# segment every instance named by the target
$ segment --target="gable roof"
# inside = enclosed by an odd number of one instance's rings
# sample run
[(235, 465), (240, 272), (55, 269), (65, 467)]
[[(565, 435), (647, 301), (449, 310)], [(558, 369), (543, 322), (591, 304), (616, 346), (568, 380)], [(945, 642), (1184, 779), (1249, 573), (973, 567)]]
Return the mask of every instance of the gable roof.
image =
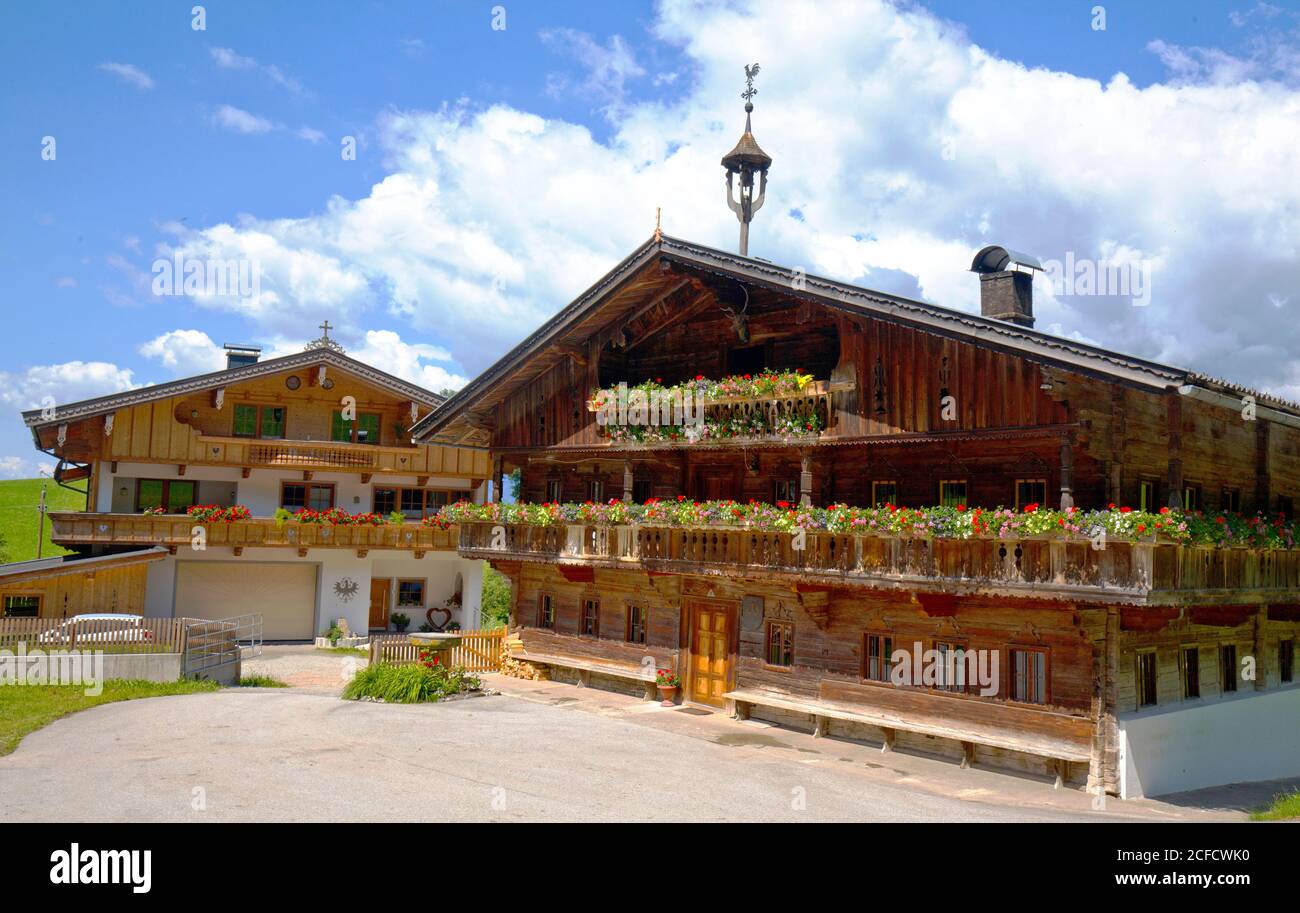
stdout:
[(804, 273), (766, 261), (663, 235), (645, 243), (471, 382), (411, 428), (414, 439), (426, 439), (444, 429), (489, 392), (507, 382), (540, 347), (559, 338), (600, 309), (620, 287), (653, 261), (664, 260), (778, 292), (796, 300), (809, 300), (837, 310), (874, 317), (1010, 353), (1050, 365), (1153, 391), (1178, 390), (1186, 395), (1194, 388), (1220, 397), (1232, 397), (1255, 396), (1261, 416), (1295, 425), (1300, 418), (1300, 405), (1196, 373), (991, 318)]
[(436, 407), (444, 403), (444, 397), (375, 368), (365, 363), (328, 348), (316, 348), (285, 356), (264, 360), (256, 363), (58, 406), (54, 418), (42, 418), (43, 410), (35, 409), (22, 412), (23, 420), (36, 434), (39, 429), (104, 414), (128, 407), (175, 396), (207, 391), (296, 369), (324, 364), (350, 373), (383, 389), (426, 406)]

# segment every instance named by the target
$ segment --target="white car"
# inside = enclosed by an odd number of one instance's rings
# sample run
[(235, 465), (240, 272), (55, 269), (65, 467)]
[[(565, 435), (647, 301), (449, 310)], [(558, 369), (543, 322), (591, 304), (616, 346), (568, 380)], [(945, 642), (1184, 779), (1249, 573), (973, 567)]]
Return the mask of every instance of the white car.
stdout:
[(143, 617), (139, 615), (102, 613), (80, 615), (70, 618), (57, 627), (41, 634), (37, 639), (39, 643), (97, 642), (128, 643), (146, 643), (152, 640), (153, 633), (143, 626)]

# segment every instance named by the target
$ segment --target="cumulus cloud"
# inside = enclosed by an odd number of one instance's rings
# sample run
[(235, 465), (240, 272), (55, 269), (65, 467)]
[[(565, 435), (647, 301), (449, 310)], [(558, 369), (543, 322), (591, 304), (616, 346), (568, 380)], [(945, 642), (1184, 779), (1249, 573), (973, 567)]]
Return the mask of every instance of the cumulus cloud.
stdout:
[(98, 69), (111, 74), (128, 85), (140, 90), (148, 90), (154, 88), (155, 82), (146, 72), (133, 64), (114, 62), (107, 62), (98, 65)]
[[(433, 111), (389, 111), (375, 125), (386, 173), (361, 199), (331, 198), (318, 212), (298, 218), (270, 212), (238, 224), (210, 226), (174, 240), (188, 255), (260, 257), (263, 303), (215, 302), (286, 336), (326, 309), (354, 329), (376, 310), (408, 325), (404, 335), (441, 344), (471, 372), (483, 368), (651, 235), (656, 207), (662, 207), (665, 232), (734, 250), (738, 225), (723, 203), (720, 159), (741, 130), (741, 63), (763, 62), (754, 121), (757, 138), (775, 159), (765, 208), (754, 223), (750, 252), (786, 265), (959, 308), (978, 310), (978, 285), (967, 271), (974, 250), (995, 242), (1049, 259), (1118, 257), (1150, 265), (1151, 302), (1140, 308), (1124, 297), (1059, 296), (1039, 281), (1038, 324), (1144, 356), (1225, 375), (1294, 396), (1300, 392), (1300, 332), (1294, 290), (1300, 282), (1300, 183), (1294, 180), (1294, 150), (1300, 146), (1300, 93), (1286, 82), (1168, 45), (1159, 50), (1172, 68), (1170, 81), (1139, 89), (1121, 73), (1104, 82), (1005, 61), (970, 43), (962, 31), (922, 10), (879, 2), (757, 0), (721, 5), (694, 0), (666, 0), (658, 9), (650, 40), (677, 49), (686, 74), (673, 101), (638, 102), (626, 96), (611, 114), (612, 135), (600, 141), (584, 127), (505, 106), (448, 105)], [(584, 53), (625, 89), (640, 66), (629, 43), (564, 35), (563, 47)]]
[(156, 359), (176, 376), (190, 376), (221, 370), (227, 365), (224, 349), (218, 345), (204, 332), (191, 329), (177, 329), (162, 334), (142, 345), (139, 350), (140, 354), (148, 358)]
[(55, 406), (123, 391), (139, 386), (133, 380), (132, 371), (107, 362), (85, 362), (77, 360), (60, 364), (35, 366), (16, 372), (0, 372), (0, 403), (12, 410), (26, 410), (43, 407), (52, 401)]
[(285, 73), (281, 68), (273, 64), (261, 64), (254, 58), (240, 54), (229, 48), (212, 47), (209, 51), (212, 60), (219, 68), (231, 70), (255, 70), (261, 73), (272, 82), (295, 95), (303, 94), (304, 90), (299, 82)]

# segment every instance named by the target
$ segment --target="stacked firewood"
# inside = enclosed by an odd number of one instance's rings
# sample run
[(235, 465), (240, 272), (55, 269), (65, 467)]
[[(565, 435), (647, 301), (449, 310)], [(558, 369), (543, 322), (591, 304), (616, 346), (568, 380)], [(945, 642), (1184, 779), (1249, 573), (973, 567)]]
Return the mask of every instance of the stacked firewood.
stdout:
[(550, 680), (547, 667), (539, 665), (515, 658), (515, 654), (523, 653), (524, 649), (521, 638), (515, 633), (506, 640), (504, 653), (501, 666), (501, 671), (504, 675), (528, 680), (541, 681)]

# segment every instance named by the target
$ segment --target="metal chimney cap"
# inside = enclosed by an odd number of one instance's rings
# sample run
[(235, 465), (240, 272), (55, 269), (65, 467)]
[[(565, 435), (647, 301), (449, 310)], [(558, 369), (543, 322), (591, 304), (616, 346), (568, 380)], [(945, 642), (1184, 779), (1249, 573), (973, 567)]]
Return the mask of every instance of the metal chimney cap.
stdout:
[(1018, 268), (1042, 271), (1043, 267), (1037, 257), (996, 245), (983, 247), (974, 257), (970, 270), (979, 273), (1001, 272)]

